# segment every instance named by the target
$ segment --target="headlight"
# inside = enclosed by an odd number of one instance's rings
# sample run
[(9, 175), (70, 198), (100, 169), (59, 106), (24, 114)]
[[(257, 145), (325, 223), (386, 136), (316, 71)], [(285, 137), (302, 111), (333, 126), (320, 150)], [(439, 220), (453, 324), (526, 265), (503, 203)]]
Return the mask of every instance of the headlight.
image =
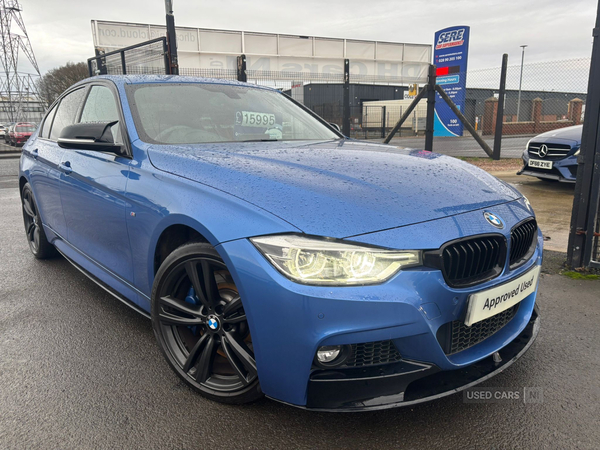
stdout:
[(272, 236), (252, 238), (251, 241), (279, 272), (296, 282), (314, 285), (334, 285), (341, 286), (374, 284), (383, 282), (397, 273), (400, 269), (420, 265), (422, 261), (422, 252), (409, 250), (404, 251), (381, 249), (337, 241), (305, 237), (297, 235), (277, 235)]
[(533, 209), (530, 203), (530, 202), (527, 197), (523, 195), (523, 200), (528, 209), (533, 213)]
[(580, 153), (580, 148), (572, 155), (574, 156), (578, 156)]

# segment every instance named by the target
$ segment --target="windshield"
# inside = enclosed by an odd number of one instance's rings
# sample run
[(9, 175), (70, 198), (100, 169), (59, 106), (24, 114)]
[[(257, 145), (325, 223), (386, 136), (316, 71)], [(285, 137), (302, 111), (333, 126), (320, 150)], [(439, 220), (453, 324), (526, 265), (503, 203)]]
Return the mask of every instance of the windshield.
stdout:
[(141, 139), (147, 142), (165, 144), (191, 144), (229, 142), (311, 140), (327, 140), (341, 138), (306, 111), (296, 105), (282, 94), (263, 89), (216, 84), (188, 83), (184, 84), (166, 83), (168, 84), (144, 84), (127, 86), (128, 96), (137, 129)]
[(15, 129), (16, 132), (33, 132), (37, 129), (33, 126), (17, 126)]

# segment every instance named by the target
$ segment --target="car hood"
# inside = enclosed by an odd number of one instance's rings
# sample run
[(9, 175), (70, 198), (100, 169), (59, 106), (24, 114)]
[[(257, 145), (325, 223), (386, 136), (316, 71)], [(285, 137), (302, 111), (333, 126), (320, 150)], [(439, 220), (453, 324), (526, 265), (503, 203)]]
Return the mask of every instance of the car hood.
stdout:
[(158, 169), (202, 183), (228, 193), (262, 208), (279, 217), (306, 233), (341, 238), (427, 221), (488, 207), (521, 198), (519, 193), (494, 177), (472, 165), (450, 157), (423, 151), (402, 149), (390, 146), (368, 144), (347, 140), (338, 140), (317, 143), (295, 142), (274, 142), (221, 144), (152, 146), (148, 149), (150, 161)]
[(577, 126), (572, 126), (558, 129), (543, 133), (536, 136), (531, 140), (534, 141), (542, 140), (546, 142), (552, 141), (557, 139), (581, 142), (583, 125), (575, 125)]

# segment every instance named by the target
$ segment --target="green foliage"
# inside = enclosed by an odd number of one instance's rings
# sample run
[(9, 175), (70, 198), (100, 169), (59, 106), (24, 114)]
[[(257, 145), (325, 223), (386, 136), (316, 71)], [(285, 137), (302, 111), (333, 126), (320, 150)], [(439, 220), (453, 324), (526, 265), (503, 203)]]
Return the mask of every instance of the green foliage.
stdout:
[(589, 273), (584, 273), (573, 271), (564, 271), (566, 272), (562, 272), (562, 275), (566, 276), (572, 279), (579, 280), (600, 280), (600, 275), (593, 274)]

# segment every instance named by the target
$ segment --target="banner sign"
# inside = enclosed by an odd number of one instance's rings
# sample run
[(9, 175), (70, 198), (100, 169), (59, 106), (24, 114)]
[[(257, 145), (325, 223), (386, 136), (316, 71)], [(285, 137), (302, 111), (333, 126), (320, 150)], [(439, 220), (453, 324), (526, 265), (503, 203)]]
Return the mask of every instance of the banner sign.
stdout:
[[(230, 30), (219, 30), (200, 28), (176, 27), (177, 43), (180, 68), (222, 70), (237, 70), (237, 56), (245, 53), (248, 73), (266, 77), (295, 81), (299, 79), (322, 81), (342, 79), (344, 69), (344, 59), (350, 59), (350, 72), (353, 82), (409, 84), (427, 82), (427, 72), (432, 56), (432, 45), (328, 38), (313, 36), (298, 36)], [(97, 51), (107, 52), (166, 35), (165, 26), (92, 20), (93, 43)]]
[[(435, 32), (434, 55), (434, 63), (436, 67), (437, 82), (454, 102), (459, 110), (464, 113), (467, 65), (470, 28), (466, 26), (455, 26)], [(436, 92), (436, 99), (434, 129), (434, 136), (463, 136), (463, 125), (447, 104), (443, 100)]]

